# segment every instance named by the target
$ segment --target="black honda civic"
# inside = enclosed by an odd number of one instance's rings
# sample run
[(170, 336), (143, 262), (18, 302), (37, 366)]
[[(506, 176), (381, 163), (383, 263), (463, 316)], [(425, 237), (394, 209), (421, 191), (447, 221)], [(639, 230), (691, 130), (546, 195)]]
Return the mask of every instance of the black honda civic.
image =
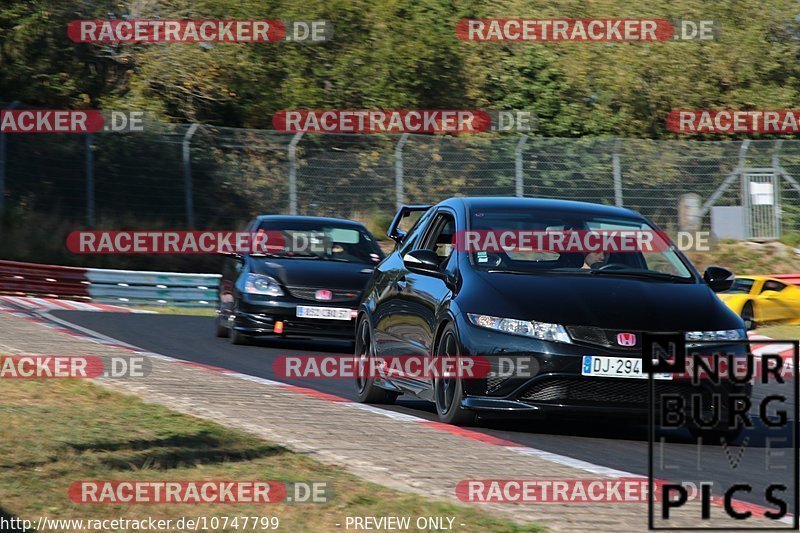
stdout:
[(215, 325), (216, 336), (229, 336), (233, 344), (246, 344), (254, 337), (281, 337), (353, 339), (357, 306), (374, 267), (385, 257), (375, 239), (363, 225), (353, 221), (332, 218), (293, 216), (265, 215), (256, 218), (247, 226), (246, 234), (262, 232), (282, 244), (244, 253), (227, 253), (219, 288), (219, 305)]
[[(355, 357), (362, 363), (394, 357), (481, 357), (491, 361), (507, 356), (527, 361), (528, 373), (491, 372), (472, 379), (450, 374), (437, 377), (382, 374), (360, 375), (355, 379), (360, 401), (370, 403), (392, 403), (401, 393), (434, 402), (440, 421), (463, 426), (498, 416), (569, 414), (619, 415), (640, 420), (648, 415), (650, 379), (642, 364), (642, 333), (662, 332), (682, 335), (688, 344), (730, 348), (736, 356), (747, 352), (744, 322), (713, 294), (729, 288), (735, 276), (722, 267), (710, 267), (702, 277), (667, 237), (663, 245), (591, 254), (564, 248), (464, 247), (464, 236), (484, 237), (499, 230), (514, 233), (573, 231), (577, 235), (622, 232), (665, 235), (643, 216), (627, 209), (580, 202), (515, 198), (453, 198), (432, 206), (406, 206), (397, 213), (388, 235), (398, 242), (395, 250), (376, 269), (359, 308)], [(668, 374), (653, 374), (658, 390), (693, 392), (703, 385)], [(721, 387), (727, 394), (750, 396), (749, 384), (724, 383), (711, 386), (702, 409), (721, 409), (710, 400)], [(398, 229), (401, 220), (415, 210), (424, 212), (406, 233)]]

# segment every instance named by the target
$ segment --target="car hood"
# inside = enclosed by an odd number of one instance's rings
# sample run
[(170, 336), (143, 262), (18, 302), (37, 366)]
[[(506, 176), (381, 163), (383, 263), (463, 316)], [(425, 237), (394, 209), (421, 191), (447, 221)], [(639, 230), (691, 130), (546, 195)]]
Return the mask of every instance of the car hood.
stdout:
[(518, 275), (498, 273), (476, 272), (477, 276), (485, 282), (479, 285), (491, 287), (492, 294), (475, 295), (475, 301), (467, 304), (464, 311), (514, 318), (523, 318), (565, 325), (576, 325), (649, 331), (669, 331), (733, 329), (743, 327), (740, 318), (720, 301), (707, 285), (694, 283), (677, 283), (618, 277), (607, 277), (576, 275)]
[(373, 266), (363, 263), (351, 263), (335, 261), (300, 259), (290, 259), (252, 258), (250, 265), (251, 272), (270, 275), (278, 280), (283, 286), (296, 287), (330, 288), (363, 290), (370, 278), (373, 271)]

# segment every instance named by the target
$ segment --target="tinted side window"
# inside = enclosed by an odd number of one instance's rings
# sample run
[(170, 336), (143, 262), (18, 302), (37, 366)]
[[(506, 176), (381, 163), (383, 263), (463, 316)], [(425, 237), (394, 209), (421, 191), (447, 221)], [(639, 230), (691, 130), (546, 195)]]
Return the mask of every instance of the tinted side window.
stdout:
[(408, 235), (400, 246), (400, 252), (403, 254), (409, 251), (416, 249), (421, 236), (424, 232), (428, 224), (432, 217), (433, 210), (431, 209), (418, 219), (409, 231)]
[(774, 291), (779, 292), (784, 289), (786, 285), (777, 281), (768, 280), (763, 284), (762, 292), (767, 291)]
[(452, 216), (447, 213), (439, 213), (432, 225), (432, 231), (428, 233), (424, 244), (424, 248), (434, 251), (443, 262), (451, 256), (453, 249), (453, 239), (455, 232), (455, 222)]
[(732, 286), (726, 293), (730, 293), (749, 294), (751, 291), (755, 282), (753, 279), (745, 278), (736, 278)]

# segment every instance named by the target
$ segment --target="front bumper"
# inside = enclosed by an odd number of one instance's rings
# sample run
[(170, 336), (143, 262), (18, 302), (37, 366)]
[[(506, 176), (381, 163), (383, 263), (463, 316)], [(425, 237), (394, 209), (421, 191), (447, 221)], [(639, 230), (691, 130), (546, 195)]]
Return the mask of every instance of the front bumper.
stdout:
[[(353, 339), (355, 335), (355, 318), (351, 316), (350, 320), (340, 320), (297, 317), (297, 306), (302, 305), (320, 307), (343, 308), (355, 309), (358, 302), (339, 302), (328, 304), (319, 302), (297, 301), (286, 301), (274, 299), (248, 297), (240, 300), (237, 310), (230, 318), (232, 328), (247, 335), (259, 337), (320, 338)], [(275, 326), (277, 322), (283, 322), (282, 332), (276, 332)]]
[[(652, 411), (657, 414), (662, 400), (678, 396), (688, 403), (696, 396), (704, 417), (719, 416), (726, 421), (729, 410), (741, 407), (741, 397), (750, 397), (751, 384), (726, 381), (715, 383), (707, 379), (694, 384), (690, 379), (674, 376), (670, 380), (654, 379), (654, 398), (650, 394), (651, 381), (646, 378), (634, 378), (583, 376), (583, 355), (611, 356), (641, 359), (641, 352), (637, 350), (618, 350), (596, 346), (541, 341), (490, 331), (463, 323), (460, 329), (465, 355), (485, 356), (494, 367), (499, 367), (499, 360), (514, 361), (514, 367), (527, 369), (523, 375), (499, 372), (496, 376), (464, 380), (465, 397), (460, 406), (492, 417), (513, 416), (518, 415), (536, 417), (551, 414), (595, 414), (603, 416), (622, 416), (635, 419), (646, 420)], [(734, 344), (725, 346), (714, 346), (715, 351), (743, 354), (747, 352), (746, 344)], [(689, 348), (689, 353), (708, 353), (708, 349)]]

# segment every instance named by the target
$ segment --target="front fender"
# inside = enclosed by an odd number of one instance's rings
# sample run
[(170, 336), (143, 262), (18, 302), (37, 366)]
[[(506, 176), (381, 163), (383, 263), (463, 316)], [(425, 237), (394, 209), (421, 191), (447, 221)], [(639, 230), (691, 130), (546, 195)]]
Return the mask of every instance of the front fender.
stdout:
[(720, 299), (733, 311), (738, 315), (741, 315), (742, 310), (746, 302), (751, 301), (750, 295), (742, 294), (740, 295), (729, 295), (721, 296)]
[[(431, 345), (431, 355), (433, 355), (442, 333), (445, 327), (448, 323), (454, 323), (458, 334), (460, 324), (458, 319), (461, 315), (457, 303), (453, 300), (449, 300), (446, 305), (440, 308), (437, 313), (436, 320), (436, 326), (435, 331)], [(460, 335), (459, 337), (459, 345), (460, 343)]]

